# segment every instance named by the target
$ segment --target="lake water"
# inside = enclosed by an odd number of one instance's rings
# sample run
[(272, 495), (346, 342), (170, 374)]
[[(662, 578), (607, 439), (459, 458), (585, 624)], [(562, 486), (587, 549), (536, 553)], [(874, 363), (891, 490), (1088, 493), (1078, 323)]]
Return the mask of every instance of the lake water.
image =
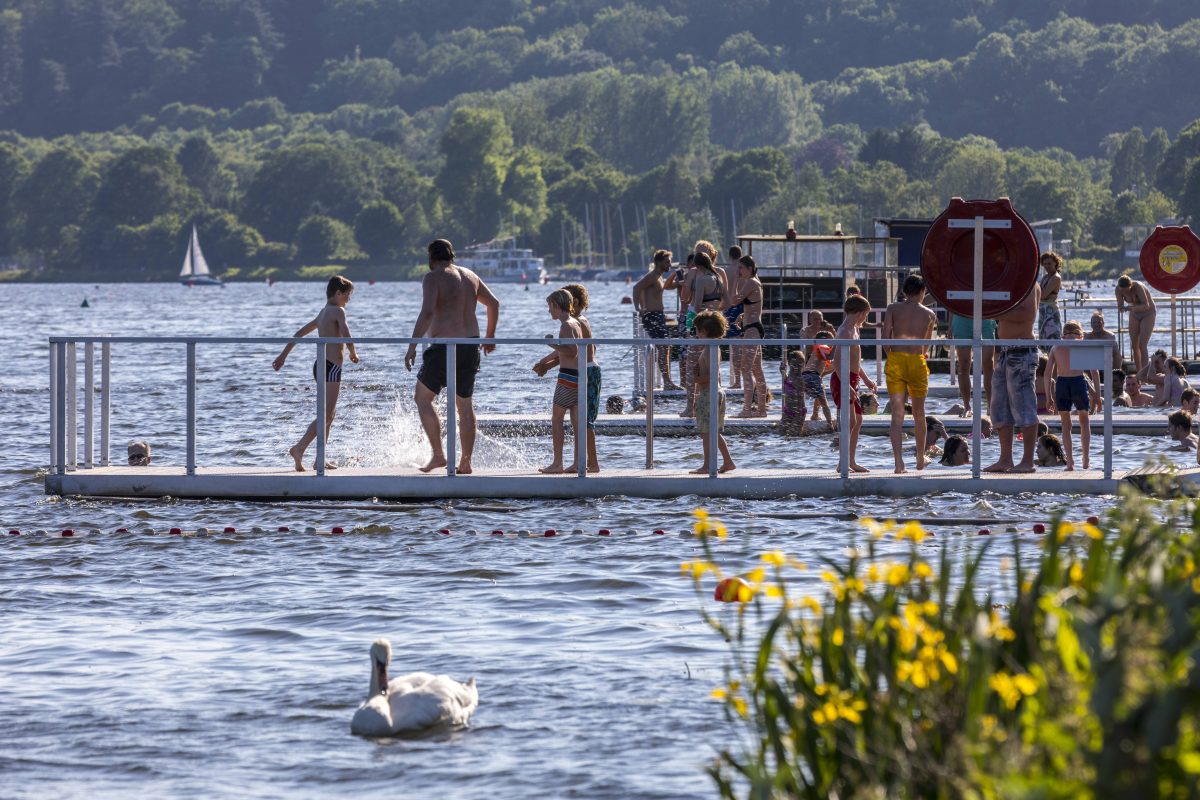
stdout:
[[(316, 284), (236, 284), (223, 290), (161, 285), (0, 285), (7, 363), (0, 375), (0, 527), (104, 532), (72, 540), (28, 535), (0, 537), (0, 770), (4, 796), (323, 796), (334, 794), (490, 798), (498, 794), (601, 798), (685, 798), (711, 793), (703, 768), (732, 735), (709, 691), (721, 681), (726, 647), (698, 620), (698, 600), (677, 565), (698, 555), (696, 541), (678, 535), (701, 503), (737, 531), (719, 546), (727, 569), (749, 567), (764, 550), (781, 548), (807, 561), (838, 557), (859, 532), (856, 523), (798, 516), (833, 511), (879, 516), (970, 517), (980, 523), (939, 527), (927, 546), (967, 550), (986, 520), (1020, 520), (1022, 547), (1037, 546), (1029, 527), (1059, 508), (1075, 519), (1105, 510), (1114, 499), (1038, 495), (757, 501), (682, 499), (669, 503), (625, 499), (400, 504), (131, 502), (106, 503), (44, 497), (41, 474), (48, 459), (48, 336), (59, 334), (287, 336), (319, 310), (324, 286)], [(280, 374), (270, 370), (275, 346), (200, 346), (198, 463), (279, 464), (312, 415), (311, 344), (298, 349)], [(482, 702), (468, 730), (421, 740), (371, 741), (350, 735), (349, 718), (367, 690), (369, 643), (380, 635), (394, 643), (392, 675), (417, 669), (477, 678)], [(360, 366), (348, 366), (329, 454), (337, 462), (367, 466), (422, 463), (428, 452), (410, 404), (414, 374), (403, 370), (403, 349), (364, 347)], [(158, 464), (183, 462), (183, 346), (116, 345), (113, 358), (113, 453), (118, 457), (132, 438), (150, 441)], [(553, 379), (536, 380), (528, 367), (546, 351), (505, 347), (486, 359), (476, 390), (478, 411), (548, 411)], [(418, 283), (360, 285), (347, 310), (357, 336), (408, 336), (421, 299)], [(742, 465), (835, 466), (836, 452), (767, 436), (730, 440)], [(503, 337), (554, 333), (539, 287), (500, 286)], [(480, 438), (476, 464), (539, 466), (550, 458), (545, 437)], [(595, 285), (590, 317), (598, 337), (627, 337), (631, 326), (624, 285)], [(629, 395), (632, 374), (628, 350), (601, 350), (605, 394)], [(600, 437), (602, 465), (641, 467), (645, 443), (638, 437)], [(1163, 439), (1119, 436), (1113, 446), (1118, 471), (1162, 451)], [(119, 527), (228, 527), (239, 534), (185, 538), (111, 533)], [(663, 439), (655, 449), (660, 463), (699, 466), (699, 439)], [(549, 528), (588, 532), (549, 539), (467, 535), (468, 530)], [(861, 462), (876, 469), (890, 469), (890, 447), (884, 437), (865, 437)], [(350, 530), (342, 537), (247, 532), (281, 526)], [(1011, 552), (1006, 533), (987, 562), (992, 570)], [(621, 535), (596, 537), (601, 526)]]

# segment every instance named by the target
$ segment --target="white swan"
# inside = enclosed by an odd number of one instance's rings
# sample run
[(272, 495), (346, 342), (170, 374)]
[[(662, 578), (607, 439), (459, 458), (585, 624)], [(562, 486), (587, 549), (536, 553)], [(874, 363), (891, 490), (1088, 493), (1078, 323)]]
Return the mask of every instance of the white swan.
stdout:
[(391, 656), (391, 646), (388, 640), (380, 638), (371, 645), (370, 652), (372, 667), (368, 697), (355, 712), (351, 724), (352, 733), (365, 736), (386, 736), (444, 726), (449, 727), (466, 725), (478, 704), (478, 693), (474, 676), (465, 685), (446, 676), (420, 672), (412, 673), (388, 680), (387, 671)]

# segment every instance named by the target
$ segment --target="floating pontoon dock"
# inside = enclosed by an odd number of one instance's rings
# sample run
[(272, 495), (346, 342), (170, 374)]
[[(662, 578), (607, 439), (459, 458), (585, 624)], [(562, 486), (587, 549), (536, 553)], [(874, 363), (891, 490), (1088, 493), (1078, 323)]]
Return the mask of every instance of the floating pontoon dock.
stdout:
[[(853, 475), (847, 467), (849, 404), (841, 407), (838, 439), (842, 469), (742, 469), (718, 476), (714, 457), (706, 474), (696, 475), (677, 469), (657, 469), (654, 454), (655, 435), (692, 433), (694, 421), (672, 414), (661, 418), (655, 413), (654, 339), (591, 339), (599, 347), (632, 347), (641, 365), (634, 378), (648, 400), (643, 415), (612, 415), (600, 420), (605, 431), (645, 437), (645, 469), (609, 469), (595, 475), (584, 475), (585, 437), (574, 437), (575, 474), (547, 475), (508, 467), (478, 470), (472, 475), (456, 475), (457, 422), (454, 402), (446, 405), (444, 433), (448, 466), (430, 475), (411, 469), (353, 467), (326, 471), (324, 426), (318, 426), (314, 472), (299, 473), (287, 468), (196, 464), (197, 437), (215, 432), (197, 430), (196, 350), (201, 345), (281, 345), (292, 341), (284, 338), (212, 337), (52, 337), (50, 351), (50, 465), (45, 478), (46, 493), (102, 497), (159, 497), (241, 499), (317, 499), (566, 498), (618, 496), (666, 499), (687, 495), (753, 498), (874, 496), (912, 497), (944, 492), (977, 493), (1115, 494), (1120, 481), (1113, 475), (1111, 441), (1117, 427), (1111, 409), (1111, 340), (988, 341), (985, 346), (1070, 346), (1075, 368), (1101, 371), (1105, 411), (1092, 422), (1100, 433), (1099, 470), (1069, 472), (1049, 468), (1028, 475), (983, 473), (980, 447), (972, 448), (972, 465), (955, 468), (935, 466), (898, 476), (888, 471)], [(114, 344), (180, 344), (185, 357), (181, 395), (186, 412), (186, 463), (176, 466), (127, 467), (110, 465), (111, 361)], [(695, 340), (687, 346), (706, 348), (710, 374), (719, 375), (718, 346), (802, 347), (812, 340)], [(548, 418), (513, 413), (483, 419), (485, 431), (501, 424), (523, 433), (544, 432)], [(979, 358), (975, 358), (974, 419), (944, 419), (949, 429), (977, 439), (982, 397)], [(352, 340), (358, 345), (479, 344), (480, 339), (367, 338)], [(729, 431), (770, 434), (778, 423), (767, 419), (726, 419)], [(1126, 431), (1161, 432), (1161, 419), (1128, 415), (1120, 421)], [(494, 339), (494, 345), (527, 347), (542, 352), (548, 342), (571, 344), (578, 340)], [(456, 347), (446, 347), (448, 395), (454, 394)], [(710, 419), (717, 419), (717, 381), (712, 381), (705, 398)], [(350, 339), (305, 339), (323, 360), (327, 344), (349, 343)], [(888, 417), (876, 415), (865, 420), (868, 433), (886, 433)], [(580, 372), (577, 401), (586, 407), (587, 370)], [(323, 387), (314, 392), (316, 419), (325, 417)], [(822, 435), (807, 440), (820, 446), (820, 461), (833, 456)], [(77, 382), (79, 343), (83, 344), (84, 381)], [(95, 396), (99, 397), (99, 449), (95, 448)], [(709, 451), (716, 453), (717, 426), (709, 426)], [(914, 340), (878, 340), (882, 346), (911, 346)], [(986, 344), (979, 339), (947, 341), (980, 349)], [(84, 403), (82, 432), (75, 408), (81, 395)], [(848, 359), (841, 360), (841, 381), (848, 385)], [(95, 364), (97, 350), (101, 358), (98, 393)], [(78, 438), (83, 438), (82, 465), (77, 453)], [(822, 340), (836, 346), (858, 341)]]

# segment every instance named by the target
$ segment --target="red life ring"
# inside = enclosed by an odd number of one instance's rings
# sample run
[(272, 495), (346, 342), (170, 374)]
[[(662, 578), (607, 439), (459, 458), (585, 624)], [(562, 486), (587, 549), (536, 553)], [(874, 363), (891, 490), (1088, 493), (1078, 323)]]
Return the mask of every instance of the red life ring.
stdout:
[(1168, 294), (1179, 294), (1187, 292), (1200, 283), (1200, 239), (1188, 226), (1174, 227), (1158, 226), (1142, 245), (1139, 257), (1139, 263), (1143, 277), (1153, 288)]
[(1009, 199), (967, 201), (955, 196), (932, 225), (925, 238), (922, 251), (921, 270), (929, 292), (943, 307), (960, 316), (971, 318), (974, 312), (974, 217), (983, 217), (987, 226), (984, 232), (982, 289), (985, 294), (982, 306), (983, 319), (994, 319), (1017, 307), (1037, 283), (1040, 253), (1036, 237), (1026, 221), (1013, 208)]

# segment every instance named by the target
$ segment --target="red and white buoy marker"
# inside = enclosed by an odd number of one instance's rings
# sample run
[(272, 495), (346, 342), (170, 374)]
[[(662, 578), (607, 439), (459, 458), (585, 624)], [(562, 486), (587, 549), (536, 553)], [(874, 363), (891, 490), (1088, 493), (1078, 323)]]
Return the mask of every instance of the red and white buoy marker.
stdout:
[(491, 534), (495, 536), (502, 536), (504, 535), (504, 531), (500, 529), (494, 529), (496, 530), (492, 530)]
[(225, 526), (223, 532), (226, 533), (237, 533), (237, 528), (230, 526)]
[(1042, 523), (1035, 523), (1032, 528), (1034, 534), (1038, 534), (1041, 535), (1046, 533), (1046, 526)]
[(11, 536), (17, 536), (21, 535), (21, 534), (20, 530), (16, 529), (10, 529), (7, 533)]
[(552, 529), (546, 529), (543, 536), (547, 538), (557, 536), (556, 530), (551, 528)]
[(599, 529), (598, 534), (600, 536), (610, 536), (610, 532), (609, 529)]
[(177, 527), (172, 527), (169, 531), (169, 535), (182, 535), (182, 530)]
[(451, 531), (447, 528), (443, 528), (438, 531), (441, 535), (451, 535)]
[(1099, 526), (1100, 520), (1098, 516), (1093, 515), (1087, 518), (1087, 523), (1094, 526)]
[(287, 526), (279, 526), (277, 530), (277, 532), (282, 533), (286, 533), (290, 532), (290, 528)]
[(62, 537), (72, 537), (75, 535), (75, 531), (72, 529), (64, 529), (60, 532)]
[(661, 529), (657, 529), (653, 531), (654, 536), (655, 535), (665, 535), (665, 530)]
[(331, 534), (335, 535), (344, 534), (344, 530), (341, 526), (336, 526), (331, 528)]
[(991, 533), (990, 529), (986, 528), (980, 528), (978, 531), (978, 535), (983, 536), (992, 534)]

